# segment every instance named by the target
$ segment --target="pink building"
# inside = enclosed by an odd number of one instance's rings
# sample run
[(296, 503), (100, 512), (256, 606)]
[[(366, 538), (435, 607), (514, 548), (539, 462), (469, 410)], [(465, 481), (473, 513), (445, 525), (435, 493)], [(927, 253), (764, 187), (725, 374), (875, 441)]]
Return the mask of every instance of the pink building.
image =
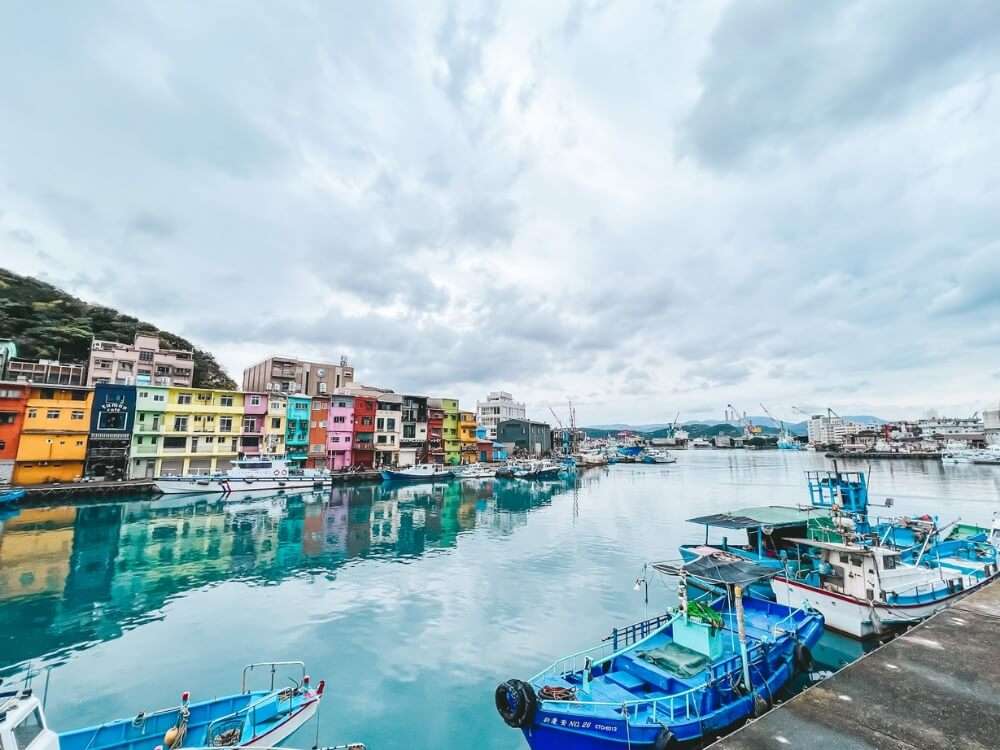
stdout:
[(354, 426), (354, 397), (350, 396), (332, 395), (330, 399), (329, 414), (327, 424), (327, 451), (329, 459), (329, 467), (333, 470), (345, 469), (353, 465), (352, 444)]
[(242, 421), (239, 445), (239, 451), (242, 456), (255, 456), (260, 454), (265, 422), (268, 410), (268, 395), (261, 393), (246, 393), (244, 403), (244, 415)]

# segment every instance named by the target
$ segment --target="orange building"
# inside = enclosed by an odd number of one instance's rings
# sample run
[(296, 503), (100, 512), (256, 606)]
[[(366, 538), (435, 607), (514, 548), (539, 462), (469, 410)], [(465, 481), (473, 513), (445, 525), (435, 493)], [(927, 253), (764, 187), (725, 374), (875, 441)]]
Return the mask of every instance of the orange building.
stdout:
[(54, 482), (73, 482), (83, 476), (94, 389), (62, 385), (50, 386), (31, 384), (13, 472), (13, 484), (26, 485)]
[(9, 484), (12, 479), (29, 392), (29, 385), (25, 383), (0, 382), (0, 485)]
[(313, 396), (311, 400), (311, 406), (309, 426), (309, 447), (305, 467), (321, 469), (328, 467), (327, 452), (327, 438), (330, 403), (330, 398), (323, 396)]

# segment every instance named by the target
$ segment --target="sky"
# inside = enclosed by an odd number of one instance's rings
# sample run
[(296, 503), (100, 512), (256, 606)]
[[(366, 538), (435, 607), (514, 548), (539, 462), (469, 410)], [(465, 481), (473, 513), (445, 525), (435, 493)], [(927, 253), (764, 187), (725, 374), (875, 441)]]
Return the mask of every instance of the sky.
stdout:
[(334, 361), (347, 354), (363, 383), (474, 402), (493, 389), (511, 390), (535, 418), (566, 417), (570, 398), (581, 424), (722, 418), (725, 406), (790, 419), (825, 409), (890, 418), (938, 413), (966, 416), (1000, 401), (1000, 17), (992, 0), (945, 4), (936, 0), (776, 2), (566, 0), (549, 2), (128, 2), (4, 3), (0, 10), (0, 265), (158, 325), (214, 353), (232, 376), (273, 352)]

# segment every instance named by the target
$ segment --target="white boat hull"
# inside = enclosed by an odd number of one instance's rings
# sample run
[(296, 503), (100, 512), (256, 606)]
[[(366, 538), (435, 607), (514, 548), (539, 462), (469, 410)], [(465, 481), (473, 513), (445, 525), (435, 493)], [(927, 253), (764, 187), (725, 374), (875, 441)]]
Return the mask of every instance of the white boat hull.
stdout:
[(310, 490), (332, 487), (331, 478), (315, 478), (237, 479), (220, 477), (195, 478), (158, 478), (154, 483), (158, 491), (163, 494), (195, 494), (204, 493), (241, 495), (247, 493)]
[(824, 615), (826, 627), (859, 639), (885, 634), (898, 626), (920, 621), (947, 607), (978, 586), (958, 592), (946, 598), (924, 604), (900, 606), (879, 602), (870, 602), (853, 597), (823, 590), (797, 582), (790, 582), (784, 579), (776, 578), (770, 582), (778, 603), (799, 607), (807, 603)]
[(268, 748), (277, 747), (309, 721), (316, 713), (319, 703), (319, 698), (303, 705), (296, 714), (292, 715), (289, 719), (265, 734), (253, 738), (248, 742), (242, 745), (246, 747), (259, 747)]

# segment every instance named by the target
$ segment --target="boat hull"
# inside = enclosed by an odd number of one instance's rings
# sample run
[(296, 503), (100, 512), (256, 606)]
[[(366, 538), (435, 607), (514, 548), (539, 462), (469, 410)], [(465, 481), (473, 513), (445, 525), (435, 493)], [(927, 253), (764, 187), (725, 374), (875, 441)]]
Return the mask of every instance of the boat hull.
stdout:
[(448, 481), (454, 477), (453, 472), (445, 472), (434, 474), (417, 475), (399, 471), (383, 470), (381, 474), (383, 480), (389, 482), (425, 482)]
[(223, 477), (206, 477), (202, 479), (170, 478), (155, 479), (154, 484), (159, 492), (166, 495), (177, 494), (196, 494), (209, 493), (225, 495), (251, 493), (322, 489), (332, 487), (332, 482), (330, 478), (302, 479), (230, 479)]

